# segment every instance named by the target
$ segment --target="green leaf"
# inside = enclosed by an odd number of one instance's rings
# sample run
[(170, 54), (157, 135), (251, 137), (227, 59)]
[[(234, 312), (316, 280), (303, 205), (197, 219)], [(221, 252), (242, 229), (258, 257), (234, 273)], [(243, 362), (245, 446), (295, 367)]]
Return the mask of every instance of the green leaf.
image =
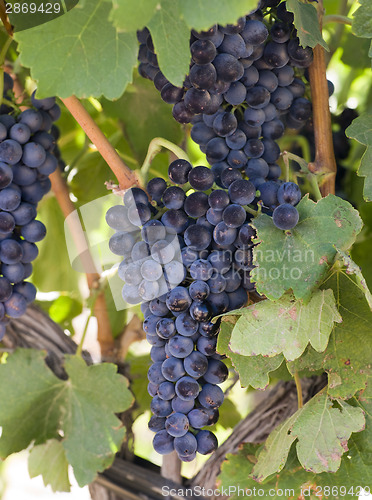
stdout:
[(364, 69), (370, 65), (370, 60), (368, 54), (371, 42), (367, 39), (359, 38), (355, 37), (352, 33), (348, 32), (343, 40), (342, 47), (342, 55), (341, 59), (344, 64), (354, 68), (360, 69)]
[(54, 493), (57, 491), (70, 492), (70, 484), (68, 476), (68, 463), (62, 443), (58, 440), (54, 439), (50, 439), (46, 443), (35, 446), (31, 449), (28, 460), (28, 469), (30, 477), (33, 478), (39, 475), (42, 475), (44, 484), (46, 486), (50, 485)]
[(69, 296), (65, 295), (61, 295), (52, 303), (49, 309), (49, 315), (53, 321), (57, 322), (64, 328), (68, 328), (73, 331), (72, 323), (72, 319), (79, 315), (82, 311), (82, 302), (75, 299)]
[(225, 398), (224, 403), (219, 409), (219, 416), (218, 425), (220, 425), (226, 429), (230, 428), (234, 428), (242, 419), (242, 417), (235, 405), (229, 398)]
[(155, 50), (158, 58), (159, 67), (167, 79), (176, 86), (181, 87), (185, 77), (189, 70), (190, 58), (190, 47), (189, 43), (190, 37), (190, 32), (189, 28), (181, 17), (181, 0), (161, 0), (159, 7), (154, 15), (148, 25), (153, 41)]
[[(50, 197), (43, 200), (38, 207), (38, 218), (47, 226), (47, 233), (46, 237), (42, 242), (38, 243), (39, 251), (39, 255), (34, 264), (32, 280), (36, 287), (43, 292), (59, 291), (64, 292), (72, 292), (75, 296), (79, 296), (79, 289), (78, 282), (81, 275), (74, 270), (71, 265), (67, 250), (64, 229), (64, 217), (55, 197)], [(46, 272), (46, 269), (53, 269), (53, 272)], [(53, 245), (53, 251), (50, 250)]]
[(181, 7), (184, 18), (189, 27), (199, 31), (202, 30), (206, 30), (214, 24), (219, 24), (223, 25), (236, 23), (237, 19), (247, 14), (257, 8), (258, 0), (188, 0), (187, 2), (183, 2)]
[(369, 0), (358, 0), (361, 5), (355, 12), (353, 17), (352, 30), (355, 35), (359, 37), (372, 38), (372, 6)]
[(298, 225), (291, 231), (282, 231), (276, 228), (268, 215), (261, 215), (255, 219), (252, 224), (257, 230), (257, 242), (261, 243), (253, 249), (255, 267), (251, 274), (256, 284), (257, 291), (272, 300), (279, 299), (287, 290), (292, 289), (296, 298), (308, 300), (312, 291), (320, 282), (327, 272), (336, 255), (335, 245), (342, 250), (347, 250), (353, 243), (362, 226), (362, 222), (356, 210), (347, 202), (333, 195), (329, 195), (316, 203), (305, 196), (297, 206), (300, 216)]
[(326, 471), (331, 472), (337, 471), (340, 465), (342, 455), (347, 451), (347, 441), (353, 432), (359, 432), (363, 430), (365, 426), (365, 420), (363, 412), (360, 408), (353, 407), (339, 400), (338, 403), (341, 407), (341, 411), (337, 408), (332, 407), (332, 403), (325, 392), (312, 398), (299, 413), (299, 415), (292, 428), (291, 434), (299, 439), (296, 447), (299, 460), (305, 469), (317, 473)]
[(152, 82), (137, 76), (134, 80), (133, 84), (128, 86), (127, 90), (123, 96), (118, 100), (114, 102), (103, 100), (102, 103), (104, 111), (111, 117), (118, 117), (123, 126), (124, 133), (139, 163), (142, 164), (145, 158), (149, 144), (154, 137), (164, 137), (173, 143), (180, 144), (183, 136), (181, 125), (174, 120), (172, 115), (171, 106), (160, 99), (159, 94)]
[(220, 354), (224, 354), (230, 358), (236, 370), (239, 375), (241, 386), (246, 387), (250, 385), (256, 389), (265, 389), (269, 383), (269, 373), (279, 368), (284, 359), (281, 354), (268, 358), (260, 355), (252, 356), (244, 356), (232, 352), (229, 348), (229, 343), (231, 338), (231, 334), (234, 326), (231, 322), (223, 321), (221, 325), (221, 330), (218, 336), (217, 350)]
[(291, 435), (290, 431), (294, 423), (298, 417), (298, 411), (296, 413), (276, 427), (270, 434), (267, 439), (263, 448), (258, 457), (258, 460), (252, 471), (252, 476), (256, 481), (261, 482), (265, 479), (273, 474), (281, 471), (285, 465), (291, 447), (296, 438), (295, 436)]
[(287, 360), (292, 360), (301, 356), (309, 342), (319, 352), (324, 351), (327, 346), (329, 337), (333, 327), (334, 322), (341, 322), (342, 318), (338, 312), (332, 290), (317, 290), (307, 304), (294, 300), (293, 295), (285, 295), (278, 301), (273, 302), (268, 300), (261, 301), (242, 310), (242, 315), (237, 322), (233, 330), (230, 343), (230, 349), (235, 353), (247, 356), (255, 356), (259, 354), (272, 357), (282, 353)]
[(117, 366), (107, 363), (88, 367), (80, 357), (66, 356), (65, 367), (69, 380), (59, 380), (46, 366), (42, 352), (28, 349), (19, 349), (7, 358), (7, 363), (0, 366), (0, 397), (2, 401), (7, 401), (7, 405), (0, 405), (0, 424), (3, 430), (0, 440), (0, 455), (3, 457), (26, 448), (33, 440), (37, 446), (63, 434), (62, 443), (68, 462), (72, 465), (77, 482), (82, 486), (93, 481), (97, 471), (102, 471), (111, 464), (124, 436), (124, 430), (114, 413), (126, 410), (132, 402), (132, 396), (127, 387), (125, 378), (117, 374)]
[(370, 486), (365, 478), (370, 478), (370, 465), (365, 463), (361, 448), (356, 443), (356, 439), (363, 439), (366, 430), (351, 436), (348, 443), (349, 447), (348, 453), (343, 455), (340, 468), (337, 472), (316, 474), (303, 470), (296, 455), (295, 445), (291, 448), (286, 465), (280, 473), (272, 476), (259, 485), (250, 477), (253, 466), (256, 461), (257, 445), (244, 444), (236, 455), (228, 454), (225, 461), (222, 465), (222, 470), (218, 481), (232, 500), (238, 500), (242, 496), (238, 488), (248, 491), (245, 496), (254, 496), (254, 491), (262, 490), (268, 497), (278, 500), (283, 500), (283, 491), (287, 495), (284, 497), (293, 500), (301, 498), (316, 499), (320, 496), (312, 496), (315, 492), (324, 493), (324, 498), (355, 500), (359, 493), (361, 485)]
[(304, 355), (294, 362), (287, 364), (292, 373), (296, 370), (300, 372), (304, 369), (315, 371), (322, 369), (328, 373), (329, 381), (329, 393), (331, 397), (337, 397), (349, 400), (358, 390), (365, 388), (368, 377), (371, 373), (372, 345), (371, 329), (372, 319), (372, 314), (364, 293), (355, 277), (348, 275), (342, 269), (333, 273), (323, 286), (332, 289), (336, 298), (338, 308), (343, 320), (341, 324), (336, 324), (327, 348), (321, 355), (309, 347)]
[(352, 138), (365, 145), (372, 146), (372, 114), (365, 113), (355, 119), (354, 119), (350, 126), (345, 131), (346, 135), (350, 138)]
[(342, 261), (346, 268), (346, 273), (350, 275), (354, 275), (356, 279), (356, 283), (358, 283), (359, 287), (364, 294), (367, 302), (372, 311), (372, 296), (365, 279), (360, 268), (351, 258), (348, 254), (338, 249), (337, 251)]
[(367, 147), (361, 159), (361, 163), (357, 172), (357, 175), (361, 177), (365, 177), (363, 195), (364, 200), (368, 202), (372, 201), (372, 166), (371, 168), (372, 162), (372, 147), (368, 146)]
[(360, 409), (349, 405), (337, 399), (337, 402), (341, 409), (332, 406), (333, 402), (324, 390), (315, 396), (292, 416), (284, 422), (271, 433), (258, 457), (258, 460), (252, 471), (252, 477), (257, 481), (261, 482), (271, 475), (282, 470), (287, 458), (291, 444), (297, 439), (296, 448), (298, 457), (301, 464), (305, 469), (316, 473), (327, 472), (336, 472), (340, 466), (342, 456), (347, 450), (347, 442), (353, 432), (363, 431), (365, 424), (364, 412)]
[(365, 180), (363, 192), (363, 196), (366, 201), (372, 201), (372, 148), (369, 146), (372, 146), (372, 114), (363, 114), (354, 120), (351, 125), (347, 128), (345, 132), (348, 137), (356, 140), (360, 143), (366, 145), (367, 147), (362, 157), (360, 165), (356, 175), (361, 177), (365, 177)]
[(154, 15), (159, 0), (112, 0), (113, 7), (110, 13), (109, 19), (118, 30), (126, 32), (136, 31), (144, 27)]
[(73, 94), (79, 97), (99, 96), (103, 95), (110, 99), (118, 98), (124, 91), (128, 83), (132, 82), (132, 70), (136, 63), (138, 44), (135, 33), (118, 33), (108, 20), (110, 9), (110, 3), (103, 0), (98, 0), (94, 2), (86, 2), (83, 9), (79, 4), (72, 10), (61, 17), (43, 25), (27, 30), (16, 33), (14, 37), (19, 44), (20, 59), (23, 66), (30, 68), (32, 78), (38, 82), (38, 97), (44, 97), (54, 95), (65, 98)]
[(286, 5), (288, 10), (294, 14), (294, 24), (297, 30), (297, 35), (299, 38), (301, 46), (305, 47), (309, 46), (314, 47), (319, 44), (327, 50), (329, 50), (325, 41), (323, 40), (319, 25), (318, 17), (316, 8), (311, 4), (306, 4), (298, 0), (287, 0)]

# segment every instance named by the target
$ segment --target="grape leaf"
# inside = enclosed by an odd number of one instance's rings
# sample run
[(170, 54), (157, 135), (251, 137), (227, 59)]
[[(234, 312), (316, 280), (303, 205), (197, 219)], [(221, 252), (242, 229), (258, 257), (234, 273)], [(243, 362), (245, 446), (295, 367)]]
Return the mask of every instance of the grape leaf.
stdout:
[(263, 449), (258, 456), (258, 460), (252, 471), (252, 477), (260, 483), (271, 475), (281, 470), (286, 462), (291, 444), (297, 439), (296, 448), (298, 457), (301, 464), (305, 469), (316, 473), (327, 472), (335, 472), (340, 466), (342, 456), (347, 450), (347, 441), (353, 432), (359, 432), (363, 430), (365, 425), (365, 418), (362, 410), (337, 400), (341, 408), (333, 407), (333, 402), (324, 390), (315, 396), (309, 401), (292, 416), (275, 429), (268, 438)]
[(42, 475), (44, 484), (45, 486), (50, 485), (54, 492), (59, 491), (70, 492), (70, 484), (68, 476), (68, 463), (62, 443), (58, 440), (54, 439), (50, 439), (46, 443), (35, 446), (31, 449), (28, 460), (28, 469), (30, 477), (33, 478), (39, 475)]
[(372, 201), (372, 146), (372, 114), (363, 114), (354, 120), (351, 125), (347, 128), (345, 132), (348, 137), (356, 140), (360, 143), (367, 146), (366, 150), (362, 156), (360, 165), (356, 175), (361, 177), (365, 177), (365, 180), (363, 192), (363, 196), (366, 201)]
[(327, 349), (321, 355), (309, 347), (305, 352), (304, 355), (292, 363), (288, 363), (288, 368), (293, 374), (296, 369), (299, 373), (303, 369), (314, 371), (322, 369), (328, 372), (329, 382), (329, 393), (331, 397), (337, 397), (345, 399), (351, 398), (358, 390), (365, 388), (368, 377), (371, 373), (372, 345), (371, 329), (372, 319), (372, 314), (364, 293), (355, 277), (349, 275), (339, 269), (333, 273), (323, 286), (332, 289), (336, 298), (338, 308), (343, 320), (341, 324), (336, 324), (330, 338)]
[(280, 424), (271, 432), (267, 439), (263, 448), (259, 453), (257, 462), (252, 470), (252, 476), (256, 481), (261, 482), (265, 479), (273, 474), (281, 471), (286, 463), (291, 446), (296, 439), (296, 436), (291, 435), (290, 431), (295, 422), (298, 417), (298, 411), (296, 413)]
[[(105, 113), (107, 112), (110, 117), (118, 117), (123, 125), (124, 133), (136, 158), (142, 164), (146, 156), (149, 144), (154, 137), (165, 137), (170, 141), (177, 144), (181, 142), (183, 136), (180, 124), (176, 122), (173, 118), (170, 105), (165, 103), (159, 98), (159, 94), (152, 82), (140, 77), (136, 77), (123, 96), (118, 100), (114, 102), (106, 100), (101, 101)], [(156, 115), (156, 120), (152, 119)]]
[[(370, 478), (370, 473), (372, 461), (372, 387), (369, 382), (366, 389), (350, 401), (351, 405), (361, 408), (365, 412), (366, 429), (351, 436), (348, 442), (349, 452), (342, 456), (340, 468), (334, 473), (325, 473), (316, 474), (303, 470), (297, 457), (295, 444), (291, 447), (286, 465), (280, 473), (271, 476), (259, 485), (259, 489), (265, 492), (271, 498), (282, 499), (284, 495), (287, 499), (309, 498), (311, 494), (318, 493), (325, 487), (331, 488), (328, 494), (324, 491), (325, 498), (339, 498), (354, 499), (357, 495), (357, 488), (361, 486), (371, 487)], [(236, 455), (227, 455), (218, 480), (221, 489), (224, 488), (227, 496), (234, 500), (241, 498), (239, 488), (246, 491), (246, 496), (255, 496), (258, 489), (257, 483), (251, 477), (252, 469), (257, 460), (256, 456), (260, 450), (260, 445), (244, 444)]]
[(110, 3), (103, 0), (98, 0), (94, 2), (87, 2), (83, 8), (79, 5), (61, 17), (43, 25), (17, 33), (13, 36), (19, 44), (20, 59), (23, 66), (30, 68), (31, 75), (38, 83), (38, 90), (37, 95), (41, 98), (54, 95), (65, 98), (73, 94), (79, 97), (99, 96), (103, 95), (110, 99), (118, 98), (124, 91), (128, 83), (132, 82), (132, 71), (136, 63), (138, 44), (135, 33), (118, 33), (108, 20), (110, 9)]
[(235, 353), (247, 356), (255, 356), (259, 354), (266, 356), (275, 356), (282, 353), (287, 360), (292, 360), (301, 356), (309, 342), (319, 352), (324, 351), (327, 346), (329, 337), (333, 327), (334, 322), (341, 322), (342, 318), (338, 312), (332, 290), (318, 290), (312, 296), (309, 302), (305, 304), (301, 301), (296, 301), (291, 294), (285, 295), (278, 301), (265, 300), (243, 309), (242, 314), (235, 326), (231, 335), (230, 348)]
[(252, 356), (244, 356), (232, 352), (229, 348), (229, 344), (234, 325), (224, 320), (221, 325), (221, 330), (218, 336), (217, 350), (220, 354), (224, 354), (230, 358), (235, 368), (239, 375), (241, 386), (246, 387), (250, 385), (256, 389), (265, 389), (269, 383), (269, 373), (277, 369), (282, 363), (284, 359), (281, 354), (271, 357), (264, 357), (260, 355)]
[(353, 16), (352, 30), (355, 35), (359, 37), (368, 38), (372, 38), (372, 3), (368, 0), (358, 0), (361, 5), (355, 12)]
[(350, 126), (345, 131), (346, 135), (350, 138), (352, 138), (365, 145), (372, 146), (372, 114), (365, 113), (353, 120)]
[(346, 268), (345, 270), (348, 275), (354, 275), (356, 279), (356, 283), (358, 284), (360, 289), (364, 294), (367, 302), (372, 311), (372, 296), (365, 279), (360, 268), (351, 258), (348, 254), (338, 249), (337, 248), (337, 252)]
[(45, 365), (43, 352), (27, 349), (19, 349), (7, 358), (6, 364), (0, 365), (0, 397), (2, 401), (7, 401), (7, 405), (0, 405), (0, 424), (3, 430), (0, 440), (0, 456), (4, 457), (28, 447), (33, 440), (37, 446), (51, 439), (58, 439), (63, 432), (62, 443), (68, 462), (72, 465), (77, 482), (82, 486), (93, 481), (97, 471), (102, 471), (111, 464), (124, 436), (124, 430), (114, 413), (123, 411), (129, 407), (132, 401), (132, 396), (126, 385), (126, 379), (116, 373), (117, 369), (115, 365), (107, 363), (88, 367), (80, 357), (66, 356), (65, 367), (69, 380), (59, 380)]
[(325, 472), (333, 472), (337, 471), (340, 465), (342, 455), (347, 449), (347, 441), (353, 432), (359, 432), (363, 430), (365, 426), (365, 420), (363, 412), (360, 408), (353, 407), (339, 400), (337, 401), (341, 408), (341, 411), (337, 408), (332, 407), (332, 403), (325, 392), (314, 396), (300, 412), (291, 430), (291, 435), (299, 439), (296, 446), (298, 457), (300, 462), (305, 469), (316, 473)]
[(287, 10), (294, 14), (294, 24), (297, 30), (297, 34), (301, 46), (305, 47), (310, 46), (312, 48), (319, 44), (327, 50), (329, 50), (327, 45), (322, 36), (320, 29), (316, 8), (311, 4), (306, 4), (298, 0), (287, 0), (286, 4)]
[(151, 34), (158, 59), (159, 67), (167, 79), (176, 86), (181, 87), (185, 77), (189, 70), (190, 58), (190, 47), (189, 43), (190, 37), (190, 31), (184, 20), (181, 17), (181, 0), (162, 0), (155, 14), (147, 25)]
[(287, 290), (292, 289), (296, 298), (308, 300), (312, 291), (320, 282), (325, 275), (336, 255), (335, 245), (342, 250), (347, 250), (353, 243), (362, 226), (362, 222), (356, 210), (347, 202), (333, 195), (329, 195), (316, 203), (311, 201), (307, 194), (297, 206), (300, 216), (299, 222), (293, 230), (284, 232), (276, 228), (272, 222), (272, 218), (264, 214), (254, 219), (252, 225), (257, 229), (257, 241), (261, 243), (253, 249), (254, 263), (257, 267), (253, 269), (251, 275), (256, 284), (257, 291), (272, 300), (279, 299)]
[(160, 0), (112, 0), (113, 7), (110, 13), (109, 19), (118, 30), (126, 32), (135, 31), (143, 28), (150, 20), (153, 16)]
[(237, 19), (247, 14), (257, 8), (258, 0), (188, 0), (187, 2), (183, 2), (181, 9), (185, 20), (189, 27), (198, 30), (206, 30), (214, 24), (219, 24), (223, 25), (236, 23)]
[(330, 492), (324, 493), (324, 498), (355, 500), (358, 495), (360, 485), (370, 487), (370, 465), (365, 463), (361, 450), (355, 443), (358, 438), (363, 439), (366, 430), (351, 436), (348, 442), (349, 449), (348, 453), (343, 455), (340, 468), (334, 473), (326, 473), (316, 474), (303, 470), (297, 458), (295, 446), (291, 448), (286, 465), (280, 473), (270, 477), (258, 485), (251, 477), (251, 472), (256, 459), (258, 445), (244, 444), (236, 455), (228, 454), (222, 468), (218, 481), (220, 486), (232, 500), (237, 500), (241, 498), (241, 491), (244, 490), (247, 497), (257, 496), (257, 493), (260, 489), (260, 496), (264, 496), (261, 492), (266, 492), (266, 496), (277, 500), (283, 500), (283, 497), (289, 500), (297, 500), (301, 498), (319, 498), (319, 494), (328, 486)]

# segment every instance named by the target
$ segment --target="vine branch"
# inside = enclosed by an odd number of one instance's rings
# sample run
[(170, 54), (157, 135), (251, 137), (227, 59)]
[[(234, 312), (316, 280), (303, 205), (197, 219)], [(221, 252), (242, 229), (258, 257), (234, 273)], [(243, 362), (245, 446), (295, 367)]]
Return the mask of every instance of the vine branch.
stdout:
[[(50, 177), (54, 194), (66, 220), (73, 238), (79, 254), (83, 254), (82, 263), (85, 269), (88, 286), (92, 294), (99, 288), (100, 275), (96, 272), (91, 272), (96, 267), (89, 251), (87, 251), (87, 243), (79, 219), (74, 217), (68, 217), (75, 211), (75, 207), (70, 198), (68, 188), (58, 168)], [(100, 345), (102, 358), (105, 359), (112, 359), (114, 348), (114, 343), (104, 292), (102, 291), (95, 297), (94, 308), (94, 315), (96, 316), (98, 327), (98, 341)]]
[[(320, 187), (321, 194), (324, 196), (335, 193), (335, 179), (337, 168), (334, 153), (331, 120), (331, 116), (329, 106), (329, 97), (327, 80), (326, 75), (326, 65), (324, 49), (318, 44), (314, 49), (314, 58), (313, 62), (309, 68), (310, 84), (313, 108), (314, 133), (316, 154), (314, 162), (309, 163), (309, 170), (315, 174), (324, 174), (323, 181)], [(323, 7), (323, 1), (320, 0), (318, 6), (318, 15), (320, 27), (322, 27)]]
[(115, 175), (119, 183), (120, 189), (125, 190), (139, 183), (136, 177), (134, 172), (126, 165), (90, 115), (79, 100), (74, 95), (61, 100), (95, 146), (110, 168)]
[(10, 24), (7, 13), (6, 12), (6, 5), (4, 0), (0, 0), (0, 18), (7, 32), (10, 36), (13, 36), (13, 26)]

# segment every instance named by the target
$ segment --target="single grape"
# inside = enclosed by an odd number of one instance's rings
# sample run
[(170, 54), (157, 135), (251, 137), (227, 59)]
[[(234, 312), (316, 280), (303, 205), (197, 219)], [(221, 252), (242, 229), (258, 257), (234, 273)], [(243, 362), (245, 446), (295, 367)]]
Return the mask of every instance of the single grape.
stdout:
[(276, 227), (283, 230), (288, 230), (293, 229), (297, 225), (299, 218), (299, 214), (297, 210), (292, 204), (284, 203), (275, 208), (273, 215), (273, 222)]

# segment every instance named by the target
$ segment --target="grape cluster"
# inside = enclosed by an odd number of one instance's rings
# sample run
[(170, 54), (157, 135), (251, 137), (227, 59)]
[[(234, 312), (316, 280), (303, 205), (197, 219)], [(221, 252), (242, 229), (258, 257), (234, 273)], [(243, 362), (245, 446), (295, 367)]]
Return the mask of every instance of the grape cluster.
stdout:
[(112, 252), (123, 257), (117, 273), (125, 282), (122, 292), (124, 300), (132, 304), (141, 302), (141, 308), (145, 318), (143, 326), (148, 341), (151, 345), (151, 358), (153, 363), (148, 372), (148, 390), (153, 399), (151, 405), (153, 414), (148, 427), (155, 432), (154, 449), (161, 454), (168, 454), (175, 449), (182, 461), (192, 461), (197, 453), (206, 454), (217, 448), (217, 440), (213, 433), (203, 428), (216, 423), (224, 395), (219, 385), (227, 379), (228, 371), (215, 349), (221, 321), (212, 322), (213, 317), (247, 305), (248, 293), (255, 290), (250, 277), (254, 231), (249, 224), (252, 216), (244, 209), (255, 200), (256, 189), (250, 181), (243, 179), (238, 169), (228, 168), (223, 175), (224, 188), (217, 187), (214, 171), (204, 166), (193, 167), (185, 160), (175, 160), (169, 167), (170, 184), (161, 178), (150, 179), (147, 188), (151, 203), (144, 191), (136, 187), (124, 193), (124, 204), (111, 207), (106, 215), (107, 224), (116, 231), (109, 241)]
[[(313, 57), (312, 49), (301, 47), (293, 23), (293, 14), (286, 10), (286, 2), (263, 0), (260, 9), (230, 25), (224, 27), (216, 25), (206, 32), (191, 32), (190, 47), (192, 60), (189, 73), (181, 89), (168, 82), (158, 67), (151, 36), (146, 28), (137, 34), (140, 42), (139, 55), (139, 71), (141, 75), (152, 80), (166, 102), (174, 104), (173, 117), (182, 123), (192, 122), (191, 137), (200, 147), (215, 174), (218, 182), (223, 171), (230, 167), (241, 170), (261, 193), (259, 199), (263, 202), (266, 213), (272, 214), (273, 210), (278, 204), (278, 200), (266, 206), (265, 201), (271, 192), (270, 202), (275, 199), (275, 192), (280, 186), (279, 180), (281, 169), (277, 162), (280, 156), (280, 148), (276, 141), (284, 135), (285, 127), (296, 130), (300, 130), (311, 116), (312, 108), (310, 101), (304, 97), (306, 88), (303, 78), (304, 70), (311, 64)], [(285, 213), (286, 229), (292, 229), (298, 219), (297, 209), (282, 206), (277, 213)], [(284, 220), (281, 216), (273, 219), (274, 223)], [(283, 224), (279, 223), (278, 227), (282, 229)], [(275, 22), (270, 21), (275, 16)]]
[[(2, 105), (0, 117), (0, 340), (4, 335), (9, 318), (17, 318), (24, 314), (28, 304), (35, 300), (36, 290), (32, 283), (25, 281), (32, 273), (32, 262), (38, 255), (37, 243), (45, 237), (46, 231), (44, 224), (36, 219), (38, 203), (51, 187), (48, 176), (56, 170), (59, 162), (54, 154), (56, 128), (52, 129), (53, 122), (60, 117), (60, 109), (54, 98), (36, 99), (33, 93), (31, 100), (33, 107), (19, 113), (7, 106)], [(9, 97), (14, 83), (9, 75), (5, 75), (4, 82), (5, 97)]]

